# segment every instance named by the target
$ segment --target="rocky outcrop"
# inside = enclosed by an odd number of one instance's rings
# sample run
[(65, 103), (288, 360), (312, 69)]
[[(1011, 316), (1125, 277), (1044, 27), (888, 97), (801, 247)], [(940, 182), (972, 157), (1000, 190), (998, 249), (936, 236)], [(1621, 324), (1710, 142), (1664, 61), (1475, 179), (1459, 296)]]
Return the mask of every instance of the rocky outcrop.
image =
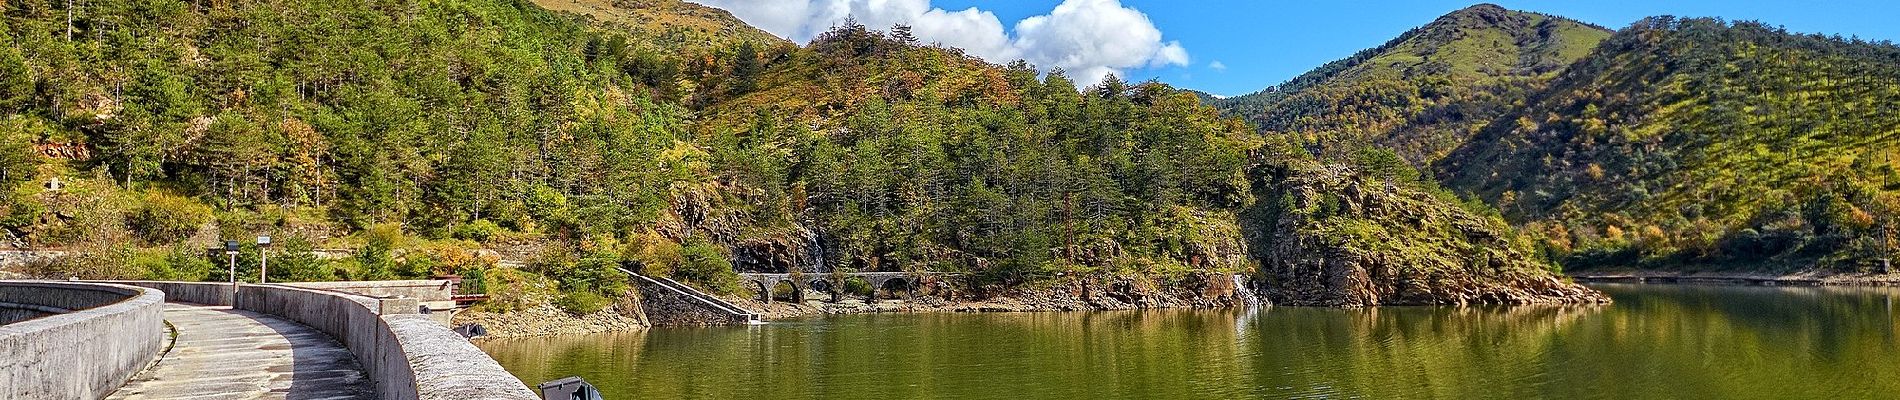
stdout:
[(1519, 239), (1501, 219), (1466, 209), (1450, 199), (1405, 185), (1391, 183), (1344, 166), (1285, 167), (1270, 174), (1277, 182), (1242, 219), (1254, 243), (1255, 257), (1260, 260), (1262, 294), (1275, 304), (1357, 307), (1383, 305), (1581, 303), (1608, 302), (1607, 296), (1561, 278), (1550, 264), (1532, 252), (1529, 242)]

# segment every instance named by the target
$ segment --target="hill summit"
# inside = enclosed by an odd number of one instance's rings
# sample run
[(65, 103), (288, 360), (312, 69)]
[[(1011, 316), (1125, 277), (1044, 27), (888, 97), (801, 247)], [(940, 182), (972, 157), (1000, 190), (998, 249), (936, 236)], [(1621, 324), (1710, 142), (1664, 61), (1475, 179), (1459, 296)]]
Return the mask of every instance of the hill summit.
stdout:
[(1324, 65), (1281, 84), (1255, 93), (1212, 102), (1229, 114), (1241, 116), (1259, 125), (1265, 133), (1292, 135), (1304, 145), (1325, 155), (1350, 155), (1368, 145), (1392, 150), (1418, 166), (1438, 160), (1481, 128), (1481, 123), (1505, 112), (1572, 62), (1582, 58), (1611, 32), (1601, 27), (1550, 15), (1510, 10), (1491, 4), (1481, 4), (1443, 15), (1430, 23), (1408, 31), (1389, 42)]

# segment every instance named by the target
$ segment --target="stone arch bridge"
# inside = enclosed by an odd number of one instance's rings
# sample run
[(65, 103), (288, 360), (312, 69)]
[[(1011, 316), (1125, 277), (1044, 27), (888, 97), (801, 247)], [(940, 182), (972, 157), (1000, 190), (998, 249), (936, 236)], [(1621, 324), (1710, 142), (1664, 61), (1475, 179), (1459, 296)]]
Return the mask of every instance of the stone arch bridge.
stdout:
[(809, 290), (830, 294), (831, 302), (840, 302), (844, 294), (845, 281), (852, 278), (863, 279), (873, 291), (873, 300), (878, 289), (893, 293), (903, 292), (905, 296), (914, 295), (916, 290), (926, 281), (954, 274), (938, 272), (851, 272), (849, 273), (806, 273), (800, 274), (778, 273), (743, 273), (739, 274), (749, 285), (759, 293), (759, 300), (770, 304), (773, 300), (772, 291), (781, 284), (789, 284), (792, 289), (793, 302), (801, 303), (805, 301), (804, 294)]

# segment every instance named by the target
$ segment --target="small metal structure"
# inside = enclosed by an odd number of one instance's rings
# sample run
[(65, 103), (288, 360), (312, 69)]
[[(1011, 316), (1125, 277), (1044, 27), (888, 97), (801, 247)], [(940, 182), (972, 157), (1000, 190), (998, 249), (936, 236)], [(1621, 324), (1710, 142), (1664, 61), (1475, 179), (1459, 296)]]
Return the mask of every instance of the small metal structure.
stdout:
[(234, 297), (238, 290), (238, 279), (236, 273), (236, 258), (240, 250), (238, 241), (232, 240), (226, 240), (224, 243), (224, 252), (229, 258), (229, 274), (232, 290)]
[(260, 270), (259, 283), (268, 283), (268, 255), (267, 248), (271, 245), (272, 241), (270, 236), (258, 236), (256, 240), (258, 247), (260, 262)]
[(578, 376), (564, 378), (539, 384), (543, 400), (602, 400), (598, 390)]

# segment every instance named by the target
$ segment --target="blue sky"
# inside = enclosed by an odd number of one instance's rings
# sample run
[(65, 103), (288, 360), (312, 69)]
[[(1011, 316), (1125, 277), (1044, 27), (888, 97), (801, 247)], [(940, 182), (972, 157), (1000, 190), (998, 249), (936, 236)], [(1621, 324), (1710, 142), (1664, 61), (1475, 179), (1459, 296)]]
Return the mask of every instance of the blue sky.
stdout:
[[(1316, 66), (1377, 45), (1413, 27), (1430, 22), (1438, 16), (1476, 3), (1468, 1), (1212, 1), (1122, 0), (1122, 4), (1146, 14), (1167, 41), (1178, 41), (1190, 58), (1187, 66), (1171, 65), (1122, 69), (1130, 80), (1156, 79), (1182, 87), (1224, 95), (1242, 95), (1283, 81)], [(1759, 20), (1797, 32), (1854, 35), (1870, 40), (1900, 40), (1900, 2), (1870, 1), (1657, 1), (1609, 0), (1605, 1), (1494, 1), (1505, 8), (1554, 14), (1617, 29), (1646, 16), (1663, 15), (1723, 17), (1732, 20)], [(1049, 13), (1060, 0), (1023, 0), (1001, 1), (935, 0), (929, 5), (953, 12), (973, 7), (994, 13), (1006, 27), (1031, 16)], [(1226, 66), (1224, 71), (1210, 66), (1215, 60)]]

